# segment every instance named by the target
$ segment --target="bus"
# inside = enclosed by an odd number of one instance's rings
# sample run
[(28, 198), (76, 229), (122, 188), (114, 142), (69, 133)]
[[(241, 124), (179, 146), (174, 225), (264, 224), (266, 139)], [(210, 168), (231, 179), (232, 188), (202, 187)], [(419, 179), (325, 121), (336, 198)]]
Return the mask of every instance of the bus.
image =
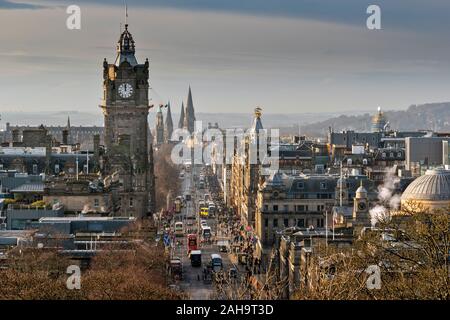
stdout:
[(197, 237), (197, 235), (195, 234), (189, 234), (187, 238), (188, 240), (187, 239), (188, 248), (188, 252), (189, 252), (193, 251), (198, 250)]
[(214, 203), (209, 203), (208, 209), (208, 213), (212, 215), (214, 215), (216, 212), (216, 205), (215, 207)]
[(206, 225), (202, 225), (201, 228), (201, 233), (203, 240), (207, 241), (208, 240), (211, 238), (211, 229), (210, 227)]
[(209, 213), (208, 208), (204, 207), (201, 207), (200, 210), (200, 216), (203, 217), (208, 217)]
[(200, 250), (194, 250), (190, 252), (190, 256), (191, 266), (194, 267), (200, 267), (202, 262), (202, 254)]
[(181, 238), (184, 234), (183, 222), (175, 222), (175, 235), (176, 237), (180, 237), (181, 235)]

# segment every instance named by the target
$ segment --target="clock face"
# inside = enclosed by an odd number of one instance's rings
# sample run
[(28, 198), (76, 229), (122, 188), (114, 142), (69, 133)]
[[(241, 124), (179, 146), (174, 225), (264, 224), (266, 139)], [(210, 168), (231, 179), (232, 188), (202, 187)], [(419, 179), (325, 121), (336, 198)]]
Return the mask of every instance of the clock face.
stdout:
[(133, 88), (130, 84), (126, 83), (124, 83), (119, 86), (118, 90), (120, 97), (125, 98), (130, 98), (133, 94)]
[(364, 202), (360, 202), (358, 205), (358, 209), (361, 210), (365, 210), (366, 208), (366, 204)]

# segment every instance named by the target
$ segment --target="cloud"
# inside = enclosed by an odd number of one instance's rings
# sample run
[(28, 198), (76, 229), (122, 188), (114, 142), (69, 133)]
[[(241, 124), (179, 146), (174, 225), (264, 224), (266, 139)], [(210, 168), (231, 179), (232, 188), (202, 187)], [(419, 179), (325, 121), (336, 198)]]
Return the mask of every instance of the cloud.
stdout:
[(41, 5), (26, 3), (20, 2), (16, 2), (5, 0), (0, 0), (0, 10), (4, 10), (23, 9), (41, 9), (46, 8), (45, 6)]
[[(277, 16), (293, 18), (307, 19), (352, 25), (359, 25), (364, 27), (368, 16), (366, 12), (368, 6), (374, 4), (373, 0), (250, 0), (127, 0), (131, 17), (134, 9), (141, 7), (149, 7), (170, 8), (195, 11), (203, 11), (224, 12), (251, 15)], [(450, 2), (443, 0), (428, 0), (426, 6), (422, 0), (377, 0), (375, 3), (381, 7), (382, 17), (382, 27), (391, 27), (419, 31), (434, 31), (444, 28), (450, 28), (450, 21), (447, 14), (450, 9)], [(106, 2), (98, 0), (79, 0), (77, 2), (108, 6), (124, 6), (124, 0), (110, 0)], [(73, 0), (62, 0), (66, 3), (71, 3)]]

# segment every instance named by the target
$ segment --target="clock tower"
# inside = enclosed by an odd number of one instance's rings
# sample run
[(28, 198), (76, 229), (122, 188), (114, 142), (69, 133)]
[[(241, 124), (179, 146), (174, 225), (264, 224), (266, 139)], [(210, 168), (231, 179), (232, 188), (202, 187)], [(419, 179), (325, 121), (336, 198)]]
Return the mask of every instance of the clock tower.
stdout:
[(149, 166), (153, 164), (149, 162), (149, 150), (152, 146), (148, 144), (148, 126), (149, 98), (148, 94), (149, 86), (149, 65), (148, 58), (144, 64), (139, 64), (135, 56), (135, 43), (131, 34), (128, 30), (127, 24), (117, 44), (117, 56), (114, 64), (108, 64), (106, 57), (103, 63), (103, 98), (100, 107), (104, 115), (104, 123), (105, 127), (104, 138), (106, 150), (106, 162), (105, 169), (107, 174), (118, 173), (120, 184), (118, 203), (119, 210), (118, 215), (142, 217), (149, 213), (149, 200), (150, 188), (152, 187)]
[(358, 229), (365, 226), (370, 226), (371, 222), (369, 208), (368, 194), (361, 181), (361, 185), (356, 191), (356, 195), (354, 199), (353, 218), (353, 223)]

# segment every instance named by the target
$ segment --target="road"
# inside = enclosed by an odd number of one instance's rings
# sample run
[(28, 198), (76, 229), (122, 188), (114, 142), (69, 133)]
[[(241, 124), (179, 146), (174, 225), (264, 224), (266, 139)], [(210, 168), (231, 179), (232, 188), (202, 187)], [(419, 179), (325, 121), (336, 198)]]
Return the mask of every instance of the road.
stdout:
[[(185, 232), (183, 238), (179, 237), (180, 245), (176, 245), (173, 249), (172, 255), (182, 258), (183, 268), (183, 280), (178, 283), (181, 289), (188, 294), (191, 299), (196, 300), (207, 300), (211, 298), (215, 291), (214, 283), (204, 283), (203, 278), (203, 267), (192, 267), (188, 256), (187, 241), (188, 227), (186, 224), (186, 216), (194, 214), (197, 218), (194, 224), (197, 227), (199, 223), (198, 218), (198, 202), (204, 199), (205, 194), (210, 192), (205, 189), (198, 190), (193, 180), (193, 174), (199, 176), (201, 168), (192, 168), (192, 173), (186, 172), (183, 181), (181, 191), (184, 193), (189, 192), (192, 197), (192, 201), (187, 201), (186, 205), (179, 214), (175, 215), (175, 221), (183, 221)], [(199, 248), (202, 252), (202, 266), (210, 261), (211, 254), (216, 253), (220, 254), (222, 258), (224, 271), (227, 272), (230, 268), (235, 266), (231, 261), (229, 254), (220, 252), (214, 240), (209, 244), (201, 243)], [(221, 232), (218, 228), (217, 222), (215, 218), (208, 217), (207, 221), (207, 225), (211, 227), (212, 237), (215, 240)], [(229, 238), (220, 236), (220, 239), (225, 239), (230, 240)]]

